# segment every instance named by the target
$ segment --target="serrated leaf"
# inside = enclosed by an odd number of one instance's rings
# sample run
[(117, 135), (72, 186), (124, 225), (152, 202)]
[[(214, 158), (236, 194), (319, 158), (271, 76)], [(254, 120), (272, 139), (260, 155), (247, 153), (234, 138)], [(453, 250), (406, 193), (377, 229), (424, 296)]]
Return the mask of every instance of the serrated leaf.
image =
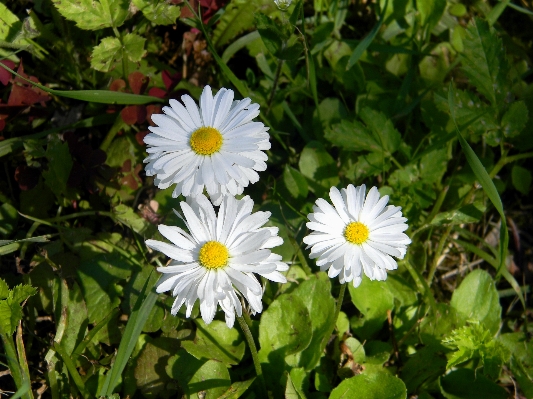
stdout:
[(176, 23), (176, 19), (180, 17), (181, 11), (181, 7), (163, 0), (132, 0), (133, 4), (141, 11), (148, 20), (158, 25), (171, 25)]
[(144, 46), (146, 39), (138, 35), (131, 33), (124, 35), (121, 43), (119, 39), (114, 37), (107, 37), (103, 39), (100, 44), (93, 49), (91, 60), (91, 65), (93, 68), (102, 72), (108, 72), (115, 67), (117, 63), (121, 62), (124, 57), (126, 57), (133, 62), (139, 62), (144, 54), (145, 53)]
[(57, 137), (49, 141), (46, 151), (46, 157), (48, 160), (48, 169), (42, 173), (46, 184), (58, 198), (62, 198), (65, 194), (67, 187), (67, 183), (73, 163), (68, 144), (65, 142), (61, 142)]
[(505, 137), (513, 137), (519, 135), (525, 127), (528, 120), (528, 110), (526, 104), (522, 101), (517, 101), (512, 103), (507, 111), (503, 116), (501, 122), (501, 128), (503, 133)]
[(19, 304), (26, 300), (27, 298), (36, 294), (36, 288), (33, 287), (29, 285), (23, 284), (25, 285), (18, 285), (13, 288), (12, 293), (10, 299), (13, 303), (15, 303)]
[(95, 30), (110, 27), (117, 27), (121, 26), (129, 15), (129, 0), (78, 0), (74, 1), (56, 0), (52, 0), (61, 15), (70, 20), (75, 22), (79, 28), (87, 30)]
[(467, 28), (464, 42), (464, 50), (461, 54), (463, 69), (469, 79), (471, 84), (496, 107), (500, 105), (507, 93), (507, 87), (506, 76), (508, 72), (508, 68), (501, 40), (494, 29), (485, 21), (478, 18), (474, 18)]
[(259, 12), (268, 15), (276, 10), (275, 3), (271, 0), (233, 0), (228, 5), (224, 13), (218, 22), (217, 26), (213, 32), (212, 39), (214, 46), (218, 48), (234, 40), (238, 35), (254, 26), (254, 13)]
[(480, 220), (484, 213), (486, 208), (482, 202), (476, 202), (452, 211), (438, 213), (431, 222), (432, 225), (439, 225), (450, 224), (452, 225), (468, 223), (474, 223)]
[(22, 319), (22, 307), (17, 303), (12, 303), (8, 300), (0, 300), (0, 331), (8, 335), (10, 335), (14, 333), (19, 321)]
[(145, 233), (151, 226), (149, 222), (145, 219), (135, 213), (133, 209), (124, 204), (121, 204), (114, 208), (114, 213), (117, 220), (130, 228), (137, 233), (141, 234)]

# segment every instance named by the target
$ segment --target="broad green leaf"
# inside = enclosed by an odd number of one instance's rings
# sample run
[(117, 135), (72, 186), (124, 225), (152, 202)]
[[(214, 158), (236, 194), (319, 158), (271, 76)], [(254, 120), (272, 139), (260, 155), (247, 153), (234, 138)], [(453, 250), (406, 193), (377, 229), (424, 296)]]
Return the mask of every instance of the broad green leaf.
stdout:
[(313, 141), (306, 145), (300, 156), (299, 164), (299, 168), (301, 172), (308, 180), (309, 189), (314, 192), (317, 196), (324, 196), (329, 190), (333, 186), (337, 185), (339, 181), (338, 170), (335, 161), (331, 156), (319, 142)]
[(357, 121), (350, 122), (344, 119), (340, 124), (337, 124), (326, 130), (325, 134), (325, 138), (333, 144), (346, 150), (361, 151), (377, 151), (381, 148), (368, 129), (364, 125)]
[(167, 374), (175, 380), (179, 382), (181, 388), (189, 398), (194, 399), (204, 398), (205, 399), (217, 399), (226, 393), (231, 384), (229, 373), (227, 368), (223, 363), (212, 360), (199, 360), (190, 355), (185, 350), (179, 350), (178, 353), (170, 358), (166, 368)]
[(255, 13), (255, 22), (258, 31), (265, 46), (270, 53), (275, 56), (278, 56), (282, 48), (283, 43), (283, 39), (287, 40), (287, 37), (284, 37), (284, 31), (282, 27), (277, 25), (271, 18), (261, 13)]
[(158, 25), (171, 25), (176, 23), (176, 19), (180, 17), (181, 11), (181, 7), (163, 0), (133, 0), (132, 2), (144, 15), (150, 21)]
[(463, 318), (464, 321), (471, 320), (475, 320), (480, 322), (494, 334), (498, 331), (501, 320), (501, 307), (499, 301), (499, 297), (492, 277), (484, 270), (478, 269), (468, 274), (457, 289), (453, 292), (450, 304)]
[(508, 398), (508, 394), (506, 390), (497, 384), (491, 381), (481, 374), (469, 369), (461, 368), (451, 372), (439, 380), (441, 392), (447, 399), (468, 399), (472, 398), (495, 399), (504, 399)]
[(528, 120), (528, 109), (523, 101), (514, 101), (510, 106), (506, 113), (503, 116), (501, 122), (501, 127), (504, 137), (513, 137), (519, 135), (525, 127)]
[(129, 0), (80, 0), (74, 1), (52, 0), (58, 10), (65, 18), (75, 22), (79, 28), (87, 30), (95, 30), (110, 27), (120, 27), (129, 15)]
[(399, 147), (401, 143), (401, 135), (395, 128), (391, 120), (382, 113), (373, 109), (364, 106), (359, 113), (359, 116), (370, 130), (372, 131), (375, 139), (384, 151), (389, 154), (393, 154)]
[(130, 228), (135, 232), (145, 236), (152, 225), (145, 219), (140, 216), (130, 207), (124, 204), (121, 204), (114, 208), (114, 214), (116, 219)]
[(419, 172), (421, 180), (430, 184), (437, 184), (441, 182), (443, 177), (446, 172), (448, 164), (449, 157), (448, 156), (448, 152), (446, 148), (441, 148), (430, 151), (421, 157), (419, 167)]
[(532, 178), (532, 174), (529, 170), (518, 165), (514, 165), (512, 169), (512, 182), (514, 187), (520, 192), (525, 195), (528, 194), (531, 186)]
[(325, 273), (321, 273), (321, 276), (316, 275), (300, 284), (292, 293), (292, 295), (299, 297), (308, 309), (310, 318), (312, 325), (312, 338), (308, 347), (297, 356), (297, 365), (307, 370), (311, 370), (316, 366), (329, 339), (329, 335), (332, 331), (335, 323), (334, 317), (335, 309), (335, 302), (331, 294), (331, 284), (329, 279)]
[(131, 160), (133, 166), (136, 161), (135, 153), (135, 149), (131, 141), (124, 137), (119, 137), (113, 141), (109, 147), (106, 152), (107, 156), (106, 164), (112, 167), (122, 167), (125, 161)]
[(73, 163), (68, 144), (65, 142), (61, 142), (57, 137), (48, 142), (48, 145), (46, 151), (46, 157), (48, 160), (48, 169), (42, 173), (46, 184), (58, 198), (62, 198), (65, 194), (67, 187), (67, 183)]
[(382, 328), (383, 323), (387, 318), (387, 310), (394, 310), (394, 298), (385, 282), (377, 281), (371, 281), (365, 276), (359, 287), (354, 288), (352, 284), (347, 284), (352, 302), (362, 314), (362, 318), (353, 317), (351, 321), (352, 328), (358, 337), (367, 339)]
[(283, 181), (284, 188), (290, 195), (292, 197), (296, 199), (305, 199), (308, 194), (308, 184), (304, 176), (297, 170), (288, 165), (286, 165), (283, 171), (282, 181)]
[(136, 34), (128, 33), (122, 37), (122, 43), (118, 38), (112, 37), (107, 37), (101, 40), (100, 44), (93, 49), (91, 61), (91, 65), (93, 68), (102, 72), (108, 72), (115, 67), (114, 66), (125, 58), (133, 62), (139, 62), (144, 54), (145, 53), (144, 46), (146, 39)]
[(437, 25), (443, 14), (447, 4), (446, 0), (417, 0), (416, 4), (419, 12), (420, 12), (421, 24), (431, 31), (435, 25)]
[(11, 303), (7, 300), (0, 300), (0, 332), (9, 336), (14, 333), (18, 324), (22, 317), (22, 307), (17, 303)]
[(157, 367), (156, 364), (164, 365), (175, 352), (175, 348), (179, 345), (176, 339), (161, 337), (153, 339), (151, 337), (143, 335), (141, 338), (145, 341), (142, 350), (136, 360), (135, 365), (134, 375), (137, 389), (146, 396), (155, 397), (164, 393), (167, 391), (167, 386), (172, 380), (165, 371), (164, 367)]
[(446, 348), (439, 343), (433, 343), (420, 349), (408, 358), (401, 370), (400, 376), (406, 385), (408, 393), (412, 393), (425, 382), (433, 381), (444, 373), (446, 369), (447, 360), (445, 354)]
[(239, 381), (232, 383), (232, 384), (225, 393), (218, 398), (219, 399), (237, 399), (241, 397), (247, 390), (253, 382), (254, 382), (255, 378), (252, 378), (252, 379), (244, 381)]
[(284, 395), (285, 399), (306, 399), (306, 398), (302, 391), (296, 387), (291, 378), (290, 374), (286, 372), (287, 383), (286, 381), (285, 393)]
[(470, 223), (474, 223), (480, 220), (485, 212), (486, 208), (483, 203), (479, 202), (475, 202), (475, 203), (467, 205), (455, 210), (439, 213), (435, 216), (431, 222), (432, 225), (457, 224)]
[(407, 391), (404, 382), (398, 378), (386, 372), (378, 372), (376, 373), (363, 373), (347, 379), (341, 382), (331, 393), (328, 399), (342, 399), (346, 398), (369, 399), (405, 399), (407, 396)]
[(198, 359), (211, 359), (219, 361), (229, 367), (232, 365), (238, 365), (243, 356), (245, 349), (245, 343), (237, 330), (228, 328), (225, 322), (215, 320), (208, 325), (201, 319), (196, 319), (195, 322), (197, 326), (196, 336), (194, 341), (181, 341), (181, 347)]
[(234, 40), (238, 35), (254, 26), (254, 12), (261, 11), (264, 15), (269, 15), (276, 10), (275, 2), (269, 0), (233, 0), (227, 6), (224, 13), (218, 22), (216, 27), (213, 32), (212, 39), (215, 48), (219, 48)]
[(507, 94), (507, 86), (506, 75), (508, 72), (508, 68), (501, 40), (494, 29), (486, 22), (478, 18), (474, 18), (466, 31), (466, 37), (464, 41), (464, 51), (461, 55), (463, 69), (471, 84), (484, 96), (490, 101), (493, 106), (501, 106), (503, 100)]

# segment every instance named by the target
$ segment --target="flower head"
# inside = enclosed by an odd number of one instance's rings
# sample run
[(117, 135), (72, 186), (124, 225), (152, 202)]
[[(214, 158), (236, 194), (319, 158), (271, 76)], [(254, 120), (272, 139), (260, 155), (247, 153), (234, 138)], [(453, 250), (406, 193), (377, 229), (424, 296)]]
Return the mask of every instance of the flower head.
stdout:
[(330, 188), (330, 196), (333, 206), (322, 198), (317, 200), (312, 213), (308, 215), (309, 221), (306, 226), (314, 231), (303, 240), (311, 249), (310, 258), (318, 258), (316, 263), (323, 270), (327, 270), (330, 278), (338, 276), (341, 283), (353, 281), (354, 288), (361, 284), (363, 271), (372, 280), (385, 280), (387, 276), (386, 271), (397, 269), (397, 264), (393, 257), (402, 259), (406, 252), (406, 247), (411, 241), (407, 235), (403, 233), (408, 227), (406, 218), (402, 216), (401, 207), (387, 205), (389, 197), (384, 195), (381, 199), (377, 187), (372, 187), (366, 196), (365, 185), (357, 186), (350, 185), (341, 192), (335, 187)]
[(148, 128), (152, 132), (144, 138), (149, 156), (145, 159), (147, 176), (156, 176), (155, 183), (161, 190), (177, 184), (171, 196), (175, 198), (181, 195), (195, 197), (203, 193), (204, 187), (215, 205), (220, 205), (223, 196), (242, 194), (243, 188), (258, 181), (259, 177), (257, 171), (265, 171), (267, 156), (263, 151), (270, 148), (268, 129), (260, 122), (251, 122), (259, 113), (259, 105), (251, 103), (249, 98), (233, 101), (234, 91), (223, 88), (213, 97), (209, 86), (205, 86), (201, 96), (199, 108), (189, 95), (181, 96), (184, 105), (176, 100), (170, 99), (170, 107), (163, 107), (164, 114), (152, 114), (152, 120), (157, 126)]
[(236, 312), (239, 317), (242, 313), (241, 303), (237, 295), (237, 291), (247, 299), (254, 314), (262, 311), (262, 286), (253, 273), (258, 274), (272, 281), (284, 283), (287, 279), (279, 272), (288, 270), (288, 264), (281, 262), (281, 256), (270, 252), (271, 248), (281, 245), (283, 241), (277, 234), (279, 230), (275, 227), (262, 227), (268, 220), (271, 212), (257, 212), (252, 214), (253, 202), (248, 196), (238, 200), (231, 196), (224, 197), (217, 215), (210, 201), (201, 194), (181, 204), (183, 216), (176, 212), (183, 220), (189, 232), (178, 227), (159, 225), (159, 232), (171, 242), (170, 244), (154, 240), (146, 240), (147, 246), (163, 253), (172, 259), (169, 266), (157, 268), (163, 275), (158, 284), (157, 293), (170, 291), (176, 299), (170, 312), (175, 315), (184, 303), (187, 307), (186, 316), (190, 316), (194, 303), (199, 299), (202, 318), (208, 324), (213, 320), (218, 304), (226, 314), (226, 322), (229, 327), (233, 326)]

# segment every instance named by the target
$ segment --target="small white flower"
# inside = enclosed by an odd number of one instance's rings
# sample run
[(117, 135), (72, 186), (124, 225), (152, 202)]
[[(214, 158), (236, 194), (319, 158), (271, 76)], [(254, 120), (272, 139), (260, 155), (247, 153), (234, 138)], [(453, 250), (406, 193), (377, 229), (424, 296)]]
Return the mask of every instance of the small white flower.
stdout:
[(173, 260), (168, 266), (157, 268), (163, 275), (158, 283), (157, 293), (169, 291), (176, 297), (170, 312), (175, 315), (184, 303), (187, 307), (186, 316), (190, 316), (195, 301), (199, 298), (201, 315), (206, 324), (212, 322), (219, 304), (225, 314), (227, 326), (231, 328), (235, 320), (235, 310), (239, 317), (242, 313), (241, 303), (236, 292), (240, 292), (248, 301), (254, 314), (262, 311), (262, 286), (253, 273), (256, 273), (272, 281), (284, 283), (287, 279), (279, 272), (288, 270), (288, 265), (281, 261), (281, 256), (271, 253), (270, 249), (283, 244), (283, 239), (278, 236), (278, 227), (261, 227), (269, 220), (270, 212), (252, 212), (254, 202), (247, 196), (240, 200), (230, 196), (224, 197), (217, 216), (211, 202), (203, 195), (198, 196), (180, 204), (189, 233), (178, 227), (159, 225), (159, 232), (173, 244), (152, 240), (146, 240), (146, 246), (163, 253)]
[(292, 0), (274, 0), (274, 1), (277, 6), (281, 11), (285, 11), (290, 7)]
[(363, 271), (372, 280), (385, 280), (387, 276), (386, 271), (397, 269), (397, 264), (392, 256), (402, 260), (406, 252), (406, 247), (411, 241), (407, 235), (403, 233), (408, 227), (406, 218), (402, 216), (401, 207), (387, 205), (389, 197), (385, 196), (381, 198), (376, 187), (372, 187), (365, 199), (365, 184), (356, 188), (351, 184), (341, 192), (335, 187), (330, 188), (330, 196), (333, 206), (322, 198), (318, 199), (312, 213), (308, 215), (309, 221), (306, 226), (314, 231), (302, 240), (311, 248), (310, 259), (318, 258), (317, 263), (321, 270), (328, 270), (328, 277), (333, 278), (338, 275), (341, 283), (353, 281), (354, 288), (360, 285)]
[(233, 101), (234, 91), (223, 88), (213, 97), (210, 86), (206, 86), (201, 96), (199, 110), (193, 99), (187, 95), (182, 96), (183, 106), (179, 101), (170, 99), (170, 107), (163, 107), (164, 114), (152, 114), (152, 121), (159, 126), (148, 128), (152, 132), (143, 139), (148, 146), (147, 151), (150, 155), (145, 159), (147, 176), (156, 176), (155, 183), (161, 190), (177, 184), (171, 196), (175, 198), (181, 194), (194, 197), (202, 193), (205, 188), (215, 205), (219, 205), (224, 195), (234, 196), (243, 193), (243, 188), (258, 181), (259, 177), (257, 171), (265, 171), (267, 156), (263, 151), (270, 149), (268, 129), (262, 122), (251, 122), (259, 113), (259, 105), (251, 103), (249, 97), (239, 101)]

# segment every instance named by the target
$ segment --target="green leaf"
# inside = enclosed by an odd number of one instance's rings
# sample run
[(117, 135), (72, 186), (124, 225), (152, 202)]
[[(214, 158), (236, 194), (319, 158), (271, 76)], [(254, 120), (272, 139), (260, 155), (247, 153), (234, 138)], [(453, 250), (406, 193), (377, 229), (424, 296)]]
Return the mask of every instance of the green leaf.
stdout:
[(65, 142), (61, 142), (57, 137), (48, 142), (48, 145), (46, 151), (46, 157), (48, 160), (48, 169), (42, 173), (46, 184), (58, 198), (64, 197), (67, 189), (67, 183), (73, 163), (68, 144)]
[(22, 319), (22, 307), (17, 303), (11, 303), (7, 300), (0, 300), (0, 332), (7, 335), (12, 335), (15, 331), (19, 321)]
[(448, 156), (448, 152), (446, 148), (441, 148), (428, 152), (420, 158), (419, 171), (421, 180), (430, 184), (436, 184), (440, 183), (447, 169), (449, 157)]
[(130, 207), (124, 204), (121, 204), (114, 208), (114, 213), (116, 220), (124, 224), (133, 230), (133, 231), (142, 235), (146, 235), (148, 231), (152, 226), (148, 221), (140, 216)]
[(377, 281), (371, 281), (365, 276), (359, 287), (354, 288), (352, 284), (347, 284), (352, 302), (364, 317), (358, 319), (355, 315), (352, 319), (352, 329), (356, 332), (357, 336), (365, 339), (369, 338), (375, 333), (380, 330), (384, 322), (387, 318), (387, 311), (394, 309), (394, 298), (385, 282)]
[(287, 38), (282, 36), (284, 31), (282, 27), (278, 26), (272, 19), (265, 15), (261, 13), (255, 13), (255, 22), (258, 31), (265, 46), (270, 53), (276, 56), (278, 55), (282, 47), (282, 40)]
[(486, 208), (483, 203), (479, 202), (475, 202), (475, 203), (467, 205), (455, 210), (439, 213), (433, 219), (430, 224), (433, 225), (438, 225), (451, 224), (453, 225), (467, 223), (474, 223), (480, 220), (485, 212)]
[[(198, 360), (183, 350), (179, 350), (177, 354), (169, 359), (166, 369), (168, 374), (175, 380), (179, 382), (181, 388), (189, 398), (195, 398), (216, 399), (225, 394), (230, 386), (231, 382), (227, 367), (223, 363), (212, 360)], [(204, 395), (196, 395), (202, 391), (206, 394)]]
[[(146, 397), (150, 397), (154, 398), (166, 393), (168, 385), (172, 382), (172, 378), (167, 374), (162, 366), (167, 362), (175, 352), (175, 349), (178, 344), (177, 340), (164, 337), (153, 338), (144, 335), (140, 337), (140, 341), (145, 341), (140, 353), (135, 362), (135, 369), (133, 375), (135, 379), (135, 387)], [(160, 363), (161, 367), (153, 366)]]
[(155, 1), (151, 0), (133, 0), (132, 2), (144, 15), (150, 21), (158, 25), (171, 25), (176, 23), (176, 19), (180, 17), (181, 11), (181, 7), (177, 5), (160, 0)]
[(446, 371), (447, 360), (444, 354), (445, 349), (441, 344), (433, 343), (418, 350), (409, 357), (402, 368), (400, 376), (406, 385), (408, 393), (415, 392), (424, 382), (434, 381)]
[[(13, 232), (17, 225), (19, 215), (15, 207), (10, 204), (6, 202), (0, 206), (0, 234), (7, 236)], [(0, 241), (0, 247), (2, 244)]]
[(284, 395), (285, 399), (306, 399), (305, 394), (297, 387), (296, 387), (291, 378), (290, 374), (286, 372), (287, 382), (286, 381), (285, 393)]
[(334, 318), (335, 308), (335, 302), (331, 295), (331, 284), (329, 279), (325, 273), (321, 273), (322, 277), (318, 276), (313, 276), (299, 285), (292, 293), (292, 295), (299, 297), (308, 309), (310, 318), (312, 325), (312, 338), (307, 348), (297, 356), (297, 365), (307, 370), (313, 369), (317, 364), (329, 339), (329, 335), (333, 329), (335, 322)]
[(74, 1), (52, 0), (58, 10), (65, 18), (75, 22), (79, 28), (87, 30), (95, 30), (110, 27), (117, 27), (121, 26), (129, 15), (129, 0), (80, 0)]
[(244, 381), (240, 381), (232, 383), (232, 384), (225, 393), (218, 398), (219, 399), (237, 399), (241, 397), (247, 390), (254, 381), (256, 379), (254, 378)]
[(254, 13), (260, 10), (264, 15), (269, 15), (276, 10), (275, 2), (268, 0), (256, 0), (251, 3), (250, 0), (232, 0), (227, 6), (224, 13), (218, 22), (216, 27), (213, 32), (212, 36), (212, 40), (215, 47), (219, 48), (230, 42), (235, 40), (238, 35), (254, 26)]
[(205, 324), (202, 319), (196, 319), (195, 322), (197, 326), (196, 336), (194, 341), (182, 341), (181, 346), (190, 354), (199, 359), (211, 359), (219, 361), (229, 367), (232, 365), (238, 365), (243, 356), (245, 349), (245, 343), (237, 330), (228, 328), (225, 322), (215, 320), (208, 325)]
[(532, 174), (529, 170), (518, 165), (514, 165), (512, 169), (512, 182), (514, 187), (520, 192), (525, 195), (528, 194), (531, 186), (532, 178)]
[(518, 135), (522, 132), (525, 127), (528, 120), (528, 111), (527, 107), (523, 101), (517, 101), (512, 103), (507, 111), (503, 116), (501, 122), (501, 128), (503, 133), (505, 137), (513, 137)]
[(446, 0), (417, 0), (416, 4), (421, 18), (421, 24), (425, 27), (430, 31), (437, 25), (443, 14), (445, 10), (446, 6)]
[(282, 182), (283, 180), (284, 189), (288, 192), (290, 196), (296, 199), (305, 199), (308, 194), (308, 184), (304, 176), (297, 170), (288, 165), (286, 165), (283, 171)]
[(494, 334), (498, 331), (501, 320), (501, 307), (499, 301), (499, 296), (491, 276), (484, 270), (478, 269), (468, 274), (457, 289), (453, 292), (450, 304), (462, 317), (464, 321), (471, 320), (475, 320), (481, 323), (490, 331)]
[(399, 147), (401, 143), (401, 135), (395, 128), (390, 119), (380, 112), (364, 106), (359, 113), (359, 116), (370, 130), (373, 134), (375, 139), (384, 151), (389, 154), (393, 154)]
[(342, 381), (331, 393), (328, 399), (343, 399), (347, 398), (368, 399), (405, 399), (407, 396), (407, 391), (404, 382), (398, 378), (386, 372), (379, 372), (375, 373), (364, 373)]
[(501, 334), (498, 339), (512, 354), (510, 365), (511, 370), (519, 385), (526, 397), (533, 397), (533, 369), (533, 346), (523, 332), (516, 332), (514, 333), (509, 333)]
[(27, 298), (36, 294), (36, 288), (33, 287), (29, 285), (24, 284), (24, 285), (21, 284), (14, 287), (12, 291), (10, 297), (10, 302), (19, 304), (25, 301)]
[(313, 141), (306, 145), (301, 153), (299, 163), (299, 168), (301, 172), (307, 179), (309, 189), (314, 192), (317, 196), (324, 196), (332, 186), (338, 185), (339, 181), (337, 165), (335, 161), (331, 156), (319, 142)]
[(448, 399), (469, 399), (473, 398), (494, 399), (504, 399), (508, 398), (508, 394), (506, 390), (497, 384), (491, 381), (481, 374), (469, 369), (460, 368), (451, 372), (439, 380), (442, 394)]
[(101, 40), (100, 44), (93, 49), (91, 60), (91, 66), (95, 69), (102, 72), (108, 72), (115, 67), (116, 64), (121, 62), (123, 58), (126, 58), (133, 62), (139, 62), (144, 54), (145, 53), (144, 46), (146, 39), (138, 35), (131, 33), (129, 33), (122, 37), (122, 43), (118, 38), (112, 37), (107, 37)]
[(0, 300), (2, 300), (7, 299), (9, 292), (9, 288), (7, 284), (4, 280), (0, 278)]
[(471, 84), (483, 95), (489, 100), (494, 107), (499, 107), (507, 94), (507, 85), (506, 76), (508, 72), (508, 67), (501, 40), (494, 29), (485, 21), (478, 18), (474, 18), (466, 31), (466, 37), (464, 41), (464, 51), (461, 55), (463, 69)]

